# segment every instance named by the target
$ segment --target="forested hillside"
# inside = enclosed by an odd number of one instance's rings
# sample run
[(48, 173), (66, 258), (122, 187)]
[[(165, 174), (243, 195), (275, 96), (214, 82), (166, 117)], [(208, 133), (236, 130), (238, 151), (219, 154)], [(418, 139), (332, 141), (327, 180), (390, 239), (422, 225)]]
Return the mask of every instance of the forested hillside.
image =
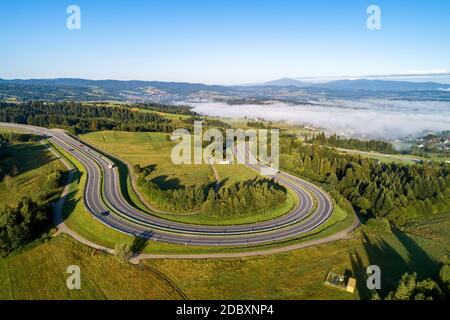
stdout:
[(385, 217), (390, 221), (400, 225), (413, 218), (443, 212), (450, 211), (450, 165), (443, 163), (430, 163), (407, 165), (392, 163), (387, 164), (371, 159), (340, 153), (331, 148), (303, 143), (298, 139), (288, 137), (281, 140), (280, 147), (281, 152), (280, 161), (282, 168), (320, 183), (337, 199), (342, 196), (348, 199), (361, 214), (373, 217)]

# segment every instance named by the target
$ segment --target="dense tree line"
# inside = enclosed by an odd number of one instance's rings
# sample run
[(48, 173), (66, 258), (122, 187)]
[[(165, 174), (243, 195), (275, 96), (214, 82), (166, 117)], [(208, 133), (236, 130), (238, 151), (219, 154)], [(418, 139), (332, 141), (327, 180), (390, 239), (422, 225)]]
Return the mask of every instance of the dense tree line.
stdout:
[(7, 157), (8, 153), (8, 149), (9, 141), (4, 135), (0, 134), (0, 161), (4, 160)]
[(270, 130), (272, 127), (270, 122), (267, 126), (264, 122), (260, 121), (248, 121), (247, 124), (248, 127), (260, 129), (265, 129)]
[(8, 147), (9, 143), (9, 140), (2, 135), (0, 135), (0, 182), (3, 177), (5, 169), (4, 165), (4, 161), (9, 155), (9, 151)]
[(280, 162), (282, 167), (292, 172), (306, 177), (321, 184), (337, 201), (341, 196), (351, 201), (353, 205), (361, 214), (380, 218), (384, 217), (390, 221), (400, 225), (415, 217), (447, 211), (450, 207), (450, 166), (444, 163), (429, 163), (409, 165), (390, 163), (382, 163), (375, 160), (347, 154), (342, 154), (332, 148), (307, 144), (295, 138), (290, 137), (281, 139), (280, 148), (281, 153)]
[(52, 103), (48, 103), (36, 101), (19, 104), (15, 104), (0, 102), (0, 122), (10, 122), (33, 125), (44, 127), (60, 127), (68, 129), (73, 133), (85, 132), (103, 130), (140, 131), (172, 132), (173, 130), (169, 120), (157, 114), (140, 112), (134, 112), (127, 108), (99, 106), (94, 106), (86, 107), (79, 103), (70, 102)]
[(392, 144), (381, 140), (361, 140), (353, 138), (346, 139), (336, 135), (337, 134), (330, 135), (328, 138), (323, 132), (316, 135), (314, 134), (311, 136), (305, 136), (305, 142), (310, 143), (319, 143), (320, 145), (324, 145), (334, 147), (348, 149), (353, 149), (365, 151), (375, 151), (389, 154), (393, 154), (397, 153)]
[(196, 112), (192, 111), (192, 107), (191, 106), (181, 105), (169, 105), (153, 103), (144, 103), (140, 104), (136, 104), (131, 107), (135, 107), (149, 110), (168, 113), (182, 115), (186, 115), (195, 116), (199, 115)]
[(228, 187), (220, 188), (217, 192), (210, 188), (207, 198), (202, 207), (203, 211), (212, 215), (224, 217), (244, 215), (254, 213), (264, 213), (286, 202), (287, 193), (286, 189), (281, 186), (273, 180), (263, 179), (259, 179), (253, 181), (237, 183)]

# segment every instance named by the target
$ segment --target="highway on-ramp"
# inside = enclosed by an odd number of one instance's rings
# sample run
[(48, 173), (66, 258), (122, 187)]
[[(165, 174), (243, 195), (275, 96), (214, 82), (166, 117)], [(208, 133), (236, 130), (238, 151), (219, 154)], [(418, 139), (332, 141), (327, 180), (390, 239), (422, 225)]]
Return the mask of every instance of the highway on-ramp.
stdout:
[[(329, 196), (318, 187), (313, 184), (282, 171), (278, 171), (273, 177), (277, 181), (293, 192), (298, 199), (297, 204), (289, 213), (274, 219), (251, 224), (216, 226), (196, 225), (170, 221), (142, 211), (126, 201), (121, 192), (118, 169), (114, 165), (113, 161), (62, 130), (53, 130), (39, 127), (9, 123), (0, 123), (1, 127), (26, 131), (46, 136), (49, 141), (73, 156), (85, 167), (87, 175), (87, 181), (84, 193), (84, 205), (94, 218), (111, 228), (130, 235), (142, 237), (158, 241), (188, 245), (219, 246), (230, 246), (247, 245), (268, 243), (293, 238), (318, 228), (331, 216), (333, 209), (333, 204)], [(263, 164), (246, 164), (252, 169), (259, 170)]]

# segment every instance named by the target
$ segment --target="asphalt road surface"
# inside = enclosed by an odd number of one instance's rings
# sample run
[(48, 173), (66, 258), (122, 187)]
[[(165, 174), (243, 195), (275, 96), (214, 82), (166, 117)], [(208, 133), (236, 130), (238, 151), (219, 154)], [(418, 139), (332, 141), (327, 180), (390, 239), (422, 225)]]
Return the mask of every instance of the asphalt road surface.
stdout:
[[(50, 141), (72, 155), (86, 168), (87, 178), (84, 200), (85, 206), (94, 218), (111, 228), (130, 235), (142, 237), (157, 241), (189, 245), (218, 246), (230, 246), (259, 244), (285, 240), (316, 229), (330, 217), (333, 210), (333, 204), (329, 196), (318, 187), (304, 180), (281, 171), (276, 172), (273, 178), (294, 193), (298, 199), (298, 203), (289, 213), (271, 220), (250, 224), (223, 226), (213, 226), (197, 225), (175, 222), (163, 219), (142, 211), (132, 205), (125, 200), (121, 192), (118, 171), (113, 162), (108, 158), (61, 130), (53, 130), (32, 126), (7, 123), (0, 123), (1, 127), (22, 130), (46, 136)], [(242, 159), (245, 153), (243, 148), (236, 148), (236, 155), (238, 159)], [(251, 168), (259, 171), (263, 164), (258, 162), (254, 164), (245, 164)]]

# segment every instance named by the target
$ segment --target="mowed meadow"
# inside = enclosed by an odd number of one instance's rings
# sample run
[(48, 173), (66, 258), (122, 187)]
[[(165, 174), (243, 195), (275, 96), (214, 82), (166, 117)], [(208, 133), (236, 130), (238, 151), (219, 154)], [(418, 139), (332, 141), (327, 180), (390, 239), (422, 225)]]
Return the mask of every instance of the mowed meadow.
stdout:
[[(198, 184), (207, 184), (215, 181), (214, 175), (209, 165), (205, 164), (188, 165), (182, 164), (173, 164), (171, 157), (171, 152), (176, 143), (169, 140), (169, 135), (164, 133), (140, 132), (100, 131), (81, 135), (81, 139), (89, 144), (113, 155), (122, 160), (127, 162), (132, 165), (137, 164), (144, 168), (150, 166), (153, 170), (149, 177), (151, 179), (162, 188), (173, 188), (182, 185), (188, 186)], [(256, 173), (242, 165), (238, 164), (232, 164), (230, 165), (216, 165), (219, 176), (225, 185), (233, 184), (240, 181), (251, 180), (258, 176)]]

